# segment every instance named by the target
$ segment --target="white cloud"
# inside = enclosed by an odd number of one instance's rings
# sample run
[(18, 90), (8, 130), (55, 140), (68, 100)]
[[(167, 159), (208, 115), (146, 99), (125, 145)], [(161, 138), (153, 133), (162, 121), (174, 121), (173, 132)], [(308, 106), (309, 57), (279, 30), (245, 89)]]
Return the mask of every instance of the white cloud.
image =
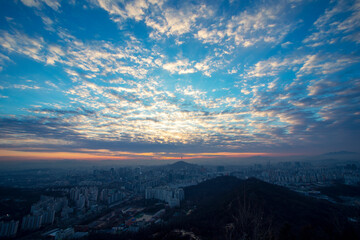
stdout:
[[(151, 67), (158, 67), (159, 62), (161, 64), (163, 56), (154, 50), (143, 48), (136, 38), (130, 37), (121, 45), (114, 45), (113, 43), (104, 41), (89, 41), (85, 43), (70, 35), (64, 34), (60, 31), (61, 40), (58, 45), (53, 44), (49, 44), (41, 37), (33, 37), (17, 31), (11, 32), (0, 31), (0, 46), (8, 52), (21, 54), (40, 62), (43, 62), (50, 65), (62, 64), (66, 72), (75, 80), (81, 77), (90, 78), (101, 76), (116, 74), (123, 74), (132, 76), (135, 78), (144, 78)], [(10, 60), (11, 55), (7, 56), (0, 54), (0, 64)], [(179, 67), (182, 69), (178, 70), (180, 74), (194, 72), (194, 69), (187, 69)], [(82, 74), (76, 74), (81, 69)]]
[(148, 5), (147, 1), (143, 0), (137, 0), (133, 2), (129, 2), (129, 3), (125, 5), (125, 9), (129, 18), (133, 18), (138, 21), (143, 20), (143, 17), (145, 13), (145, 11), (148, 7)]
[(285, 58), (283, 59), (271, 58), (269, 59), (264, 61), (260, 61), (258, 62), (246, 72), (246, 76), (251, 77), (275, 76), (281, 72), (287, 70), (291, 70), (294, 65), (298, 65), (303, 63), (303, 58)]
[(217, 23), (200, 29), (194, 36), (198, 39), (205, 43), (218, 44), (225, 44), (231, 39), (236, 45), (240, 45), (244, 47), (249, 47), (259, 42), (272, 43), (279, 44), (287, 34), (295, 25), (286, 20), (288, 12), (286, 4), (281, 3), (276, 5), (268, 6), (266, 5), (257, 7), (251, 10), (241, 12), (239, 15), (233, 16), (229, 19), (225, 20), (221, 17), (217, 19)]
[(201, 96), (205, 96), (206, 94), (206, 92), (198, 90), (195, 90), (192, 85), (188, 85), (188, 86), (184, 88), (178, 87), (177, 86), (176, 91), (188, 96), (191, 96), (195, 98), (200, 98)]
[(359, 58), (355, 57), (343, 56), (332, 56), (332, 57), (320, 55), (308, 55), (305, 59), (303, 66), (301, 67), (297, 73), (298, 78), (299, 77), (305, 75), (313, 74), (320, 75), (325, 75), (334, 73), (340, 71), (344, 69), (348, 66), (354, 63), (359, 62)]
[(60, 5), (59, 1), (55, 0), (21, 0), (21, 2), (25, 5), (29, 7), (34, 7), (40, 9), (44, 4), (56, 11), (60, 8), (61, 5)]
[[(212, 143), (216, 142), (236, 148), (244, 142), (257, 142), (266, 140), (256, 135), (271, 136), (271, 141), (282, 142), (284, 138), (273, 133), (280, 126), (284, 128), (284, 135), (298, 127), (306, 126), (305, 116), (297, 113), (306, 106), (306, 102), (296, 98), (286, 91), (284, 84), (289, 80), (275, 77), (287, 71), (295, 73), (289, 78), (313, 75), (313, 79), (328, 79), (324, 76), (343, 70), (360, 59), (354, 57), (320, 53), (316, 55), (299, 54), (280, 58), (273, 57), (257, 63), (250, 67), (239, 60), (244, 49), (239, 50), (240, 55), (229, 55), (236, 46), (248, 47), (261, 43), (281, 44), (285, 48), (292, 43), (281, 43), (294, 25), (287, 17), (287, 8), (276, 5), (249, 9), (229, 18), (222, 16), (216, 19), (214, 25), (208, 17), (213, 14), (206, 5), (193, 6), (188, 3), (179, 3), (178, 10), (162, 1), (151, 0), (121, 1), (99, 0), (95, 3), (108, 12), (113, 21), (122, 24), (130, 20), (141, 21), (148, 26), (154, 37), (172, 36), (171, 41), (155, 42), (143, 44), (134, 37), (124, 34), (121, 40), (112, 42), (106, 41), (80, 40), (60, 28), (57, 33), (60, 38), (55, 44), (50, 44), (44, 39), (17, 32), (0, 32), (0, 45), (8, 57), (0, 53), (0, 64), (10, 61), (11, 54), (20, 54), (49, 65), (60, 65), (73, 81), (71, 89), (65, 89), (70, 102), (57, 107), (52, 111), (42, 106), (34, 106), (36, 114), (50, 116), (68, 116), (64, 120), (67, 130), (75, 132), (87, 139), (111, 141), (133, 141), (157, 143), (192, 143), (198, 141), (202, 143)], [(229, 88), (238, 76), (226, 76), (222, 79), (211, 79), (212, 83), (208, 87), (215, 88), (214, 81), (223, 81), (213, 93), (194, 88), (189, 77), (170, 76), (182, 81), (185, 87), (176, 86), (175, 92), (171, 92), (173, 87), (163, 73), (167, 71), (172, 74), (186, 74), (198, 72), (210, 77), (213, 72), (220, 67), (230, 74), (241, 73), (242, 86), (239, 93), (238, 86)], [(190, 55), (201, 54), (193, 59), (187, 58), (186, 51), (177, 54), (175, 59), (167, 63), (168, 58), (160, 53), (173, 49), (156, 50), (163, 44), (171, 43), (184, 44), (185, 50), (187, 42), (193, 36), (204, 43), (215, 43), (220, 45), (215, 47), (207, 45)], [(313, 98), (327, 88), (333, 87), (332, 82), (320, 82), (297, 81), (302, 83), (302, 90), (296, 90)], [(23, 1), (29, 5), (40, 9), (46, 5), (50, 7), (48, 1)], [(16, 84), (5, 88), (28, 89), (41, 89), (27, 82), (28, 85)], [(54, 24), (52, 19), (42, 16), (43, 23), (49, 26)], [(62, 84), (59, 89), (52, 81), (45, 81), (45, 86), (61, 90)], [(351, 25), (343, 23), (340, 27), (342, 31), (347, 32)], [(239, 64), (231, 62), (228, 68), (223, 67), (231, 57)], [(52, 7), (59, 10), (60, 4)], [(203, 59), (206, 50), (208, 55)], [(70, 106), (80, 106), (73, 109)]]
[(310, 96), (314, 96), (320, 93), (322, 90), (332, 88), (330, 87), (335, 87), (337, 84), (334, 82), (327, 80), (320, 80), (318, 81), (313, 81), (313, 83), (307, 86), (307, 90), (309, 91), (308, 95)]
[(34, 7), (39, 8), (41, 6), (41, 2), (37, 0), (21, 0), (21, 2), (25, 5), (29, 7)]
[(254, 66), (250, 67), (246, 72), (246, 77), (255, 77), (276, 76), (281, 73), (286, 71), (290, 71), (295, 72), (297, 77), (301, 77), (305, 75), (315, 74), (316, 75), (326, 75), (334, 73), (340, 71), (344, 69), (348, 66), (357, 62), (360, 60), (358, 57), (347, 56), (323, 55), (318, 55), (309, 55), (294, 57), (290, 57), (282, 59), (276, 58), (271, 58), (267, 60), (257, 62)]
[(50, 81), (45, 81), (46, 84), (54, 88), (59, 89), (59, 87), (52, 82)]
[(205, 75), (209, 77), (211, 77), (211, 74), (217, 70), (217, 69), (223, 65), (223, 61), (218, 59), (216, 60), (211, 57), (206, 57), (203, 61), (197, 62), (194, 67), (196, 69), (199, 71), (200, 71)]
[(147, 1), (143, 0), (138, 0), (128, 1), (125, 3), (119, 4), (120, 2), (108, 0), (94, 0), (95, 3), (101, 8), (108, 12), (114, 22), (120, 23), (128, 18), (132, 18), (138, 21), (143, 19), (144, 13), (148, 7), (148, 5)]
[(9, 32), (0, 32), (0, 46), (10, 52), (17, 52), (17, 53), (25, 55), (38, 61), (42, 61), (42, 55), (41, 51), (43, 50), (44, 41), (42, 37), (38, 38), (32, 38), (26, 35), (19, 32), (15, 32), (14, 34), (7, 33)]
[(59, 62), (60, 60), (65, 54), (61, 48), (61, 47), (56, 45), (52, 45), (48, 47), (48, 52), (46, 60), (47, 65), (48, 64), (53, 65), (56, 63), (54, 62)]
[(199, 6), (190, 6), (179, 10), (170, 8), (162, 9), (164, 12), (162, 17), (161, 15), (161, 21), (159, 18), (147, 19), (146, 23), (149, 23), (148, 27), (149, 26), (161, 33), (165, 33), (167, 35), (181, 35), (190, 32), (193, 27), (198, 19), (208, 17), (211, 13), (204, 4)]
[(54, 21), (50, 18), (48, 16), (42, 15), (41, 18), (43, 22), (47, 29), (52, 31), (54, 30), (52, 26), (54, 23)]
[(205, 43), (210, 43), (215, 44), (221, 42), (222, 40), (225, 36), (225, 32), (217, 29), (214, 29), (210, 30), (206, 28), (203, 28), (199, 30), (195, 35), (196, 38), (204, 42)]
[(252, 92), (246, 89), (241, 89), (241, 93), (242, 93), (246, 95), (250, 94)]
[(286, 48), (293, 44), (292, 42), (288, 41), (286, 42), (281, 44), (282, 49), (283, 48)]
[(43, 2), (51, 8), (56, 11), (60, 8), (60, 4), (58, 0), (43, 0)]
[[(132, 76), (136, 78), (144, 78), (148, 71), (149, 67), (156, 66), (155, 62), (158, 58), (152, 57), (158, 55), (144, 48), (142, 48), (140, 43), (138, 43), (136, 39), (132, 38), (124, 43), (126, 45), (115, 45), (109, 42), (103, 41), (95, 41), (84, 43), (76, 39), (67, 40), (70, 44), (64, 49), (55, 48), (51, 50), (50, 57), (57, 56), (61, 63), (62, 63), (72, 70), (68, 73), (76, 78), (80, 76), (73, 71), (79, 69), (86, 72), (85, 78), (93, 78), (97, 76), (102, 76), (116, 74), (118, 73)], [(64, 52), (65, 56), (61, 56), (62, 52)], [(50, 60), (54, 60), (54, 58), (50, 58)]]
[(268, 91), (272, 91), (277, 85), (277, 79), (273, 81), (268, 84)]
[(206, 18), (212, 14), (212, 11), (205, 5), (191, 5), (185, 4), (179, 8), (173, 8), (165, 5), (163, 1), (145, 0), (140, 0), (128, 1), (122, 4), (120, 4), (114, 1), (102, 0), (95, 0), (96, 4), (101, 8), (108, 12), (114, 22), (121, 23), (127, 19), (133, 19), (137, 21), (144, 21), (146, 25), (155, 31), (150, 35), (153, 37), (164, 34), (168, 36), (172, 35), (176, 35), (178, 36), (190, 32), (193, 27), (194, 29), (197, 19)]
[(15, 84), (10, 87), (9, 88), (21, 89), (22, 90), (27, 90), (31, 89), (32, 90), (37, 90), (41, 88), (38, 86), (32, 86), (19, 84)]
[(166, 70), (173, 74), (175, 73), (180, 74), (185, 74), (197, 72), (196, 71), (191, 65), (187, 59), (183, 59), (185, 60), (177, 60), (176, 62), (172, 62), (164, 64), (162, 67)]
[(310, 46), (315, 47), (320, 46), (324, 44), (332, 44), (336, 42), (340, 39), (349, 41), (360, 42), (358, 35), (358, 29), (360, 26), (360, 0), (352, 0), (348, 1), (342, 0), (337, 1), (333, 1), (329, 4), (334, 5), (325, 10), (324, 14), (317, 19), (314, 24), (314, 30), (312, 34), (302, 41)]
[[(0, 65), (5, 65), (5, 62), (11, 62), (11, 59), (7, 56), (1, 53), (0, 54)], [(0, 72), (2, 70), (2, 66), (0, 66)]]

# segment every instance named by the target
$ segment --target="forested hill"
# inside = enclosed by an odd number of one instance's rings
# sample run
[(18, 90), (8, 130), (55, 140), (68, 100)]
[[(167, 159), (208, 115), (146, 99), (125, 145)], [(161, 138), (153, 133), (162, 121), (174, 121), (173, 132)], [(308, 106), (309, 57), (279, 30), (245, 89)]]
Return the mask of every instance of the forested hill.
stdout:
[(343, 237), (356, 239), (356, 226), (352, 226), (348, 221), (348, 217), (354, 217), (359, 216), (359, 209), (338, 206), (323, 200), (319, 200), (301, 195), (286, 188), (264, 182), (253, 178), (246, 180), (242, 180), (232, 177), (219, 177), (185, 189), (185, 193), (188, 201), (191, 201), (198, 206), (197, 211), (189, 217), (187, 226), (198, 229), (200, 235), (206, 236), (211, 239), (210, 235), (231, 235), (231, 226), (233, 229), (233, 235), (241, 235), (245, 233), (249, 236), (255, 235), (260, 238), (260, 234), (266, 235), (270, 238), (289, 238), (296, 237), (296, 239), (345, 239)]
[(184, 189), (186, 198), (180, 210), (187, 213), (170, 221), (166, 224), (145, 230), (135, 235), (126, 235), (123, 239), (300, 239), (359, 239), (359, 225), (348, 221), (349, 217), (359, 217), (359, 209), (354, 207), (347, 207), (333, 204), (324, 200), (319, 200), (301, 195), (286, 188), (264, 182), (253, 178), (245, 180), (241, 180), (234, 177), (218, 177)]

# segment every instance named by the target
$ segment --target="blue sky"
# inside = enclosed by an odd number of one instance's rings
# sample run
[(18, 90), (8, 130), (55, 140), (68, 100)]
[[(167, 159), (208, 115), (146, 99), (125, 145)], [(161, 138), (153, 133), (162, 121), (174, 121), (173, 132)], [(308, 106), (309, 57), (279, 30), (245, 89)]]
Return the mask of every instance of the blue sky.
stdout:
[(180, 156), (195, 157), (217, 157), (270, 154), (314, 154), (341, 150), (356, 151), (359, 146), (360, 122), (360, 58), (359, 54), (360, 34), (360, 1), (169, 1), (151, 0), (119, 1), (99, 0), (76, 1), (35, 0), (1, 0), (0, 12), (0, 157), (32, 158), (101, 158), (106, 159), (149, 158), (172, 159)]

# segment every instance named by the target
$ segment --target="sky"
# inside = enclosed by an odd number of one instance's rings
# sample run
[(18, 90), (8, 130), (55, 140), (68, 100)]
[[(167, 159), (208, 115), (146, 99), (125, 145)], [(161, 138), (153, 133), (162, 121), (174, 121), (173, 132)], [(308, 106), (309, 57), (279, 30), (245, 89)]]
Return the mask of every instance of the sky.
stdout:
[(109, 0), (66, 1), (48, 0), (0, 0), (0, 159), (177, 159), (218, 159), (263, 156), (307, 155), (338, 151), (357, 151), (360, 147), (360, 1), (289, 0), (285, 1), (245, 1), (227, 0), (223, 1)]

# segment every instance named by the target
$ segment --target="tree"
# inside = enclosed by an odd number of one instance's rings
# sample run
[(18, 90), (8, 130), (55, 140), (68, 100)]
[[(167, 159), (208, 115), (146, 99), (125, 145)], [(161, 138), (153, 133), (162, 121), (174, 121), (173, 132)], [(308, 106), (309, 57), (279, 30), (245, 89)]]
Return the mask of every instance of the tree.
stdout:
[(232, 219), (230, 223), (226, 224), (225, 231), (226, 239), (231, 240), (261, 240), (274, 239), (272, 228), (272, 223), (271, 219), (265, 217), (263, 209), (261, 205), (256, 201), (255, 197), (251, 198), (248, 197), (245, 190), (245, 182), (244, 185), (244, 191), (242, 197), (239, 193), (238, 197), (227, 206), (229, 211), (229, 212), (233, 212)]

